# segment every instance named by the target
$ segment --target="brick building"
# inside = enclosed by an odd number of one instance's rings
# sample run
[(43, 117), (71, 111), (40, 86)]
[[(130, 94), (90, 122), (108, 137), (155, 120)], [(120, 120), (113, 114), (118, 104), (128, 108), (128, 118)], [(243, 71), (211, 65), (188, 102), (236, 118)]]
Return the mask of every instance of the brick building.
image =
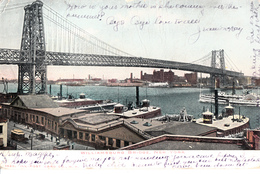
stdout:
[(67, 108), (63, 108), (54, 103), (50, 97), (46, 95), (19, 95), (10, 103), (2, 103), (2, 117), (12, 120), (16, 122), (30, 126), (35, 129), (45, 131), (57, 135), (59, 134), (59, 125), (62, 121), (62, 120), (72, 116), (77, 115), (84, 114), (85, 111)]
[(141, 80), (145, 81), (154, 82), (173, 82), (175, 78), (174, 71), (173, 73), (170, 69), (168, 72), (164, 72), (164, 70), (157, 71), (155, 70), (154, 69), (153, 74), (149, 74), (145, 73), (143, 74), (142, 70), (141, 73)]
[(184, 75), (184, 76), (188, 83), (189, 83), (193, 85), (197, 84), (197, 72), (193, 72), (195, 73), (188, 73)]

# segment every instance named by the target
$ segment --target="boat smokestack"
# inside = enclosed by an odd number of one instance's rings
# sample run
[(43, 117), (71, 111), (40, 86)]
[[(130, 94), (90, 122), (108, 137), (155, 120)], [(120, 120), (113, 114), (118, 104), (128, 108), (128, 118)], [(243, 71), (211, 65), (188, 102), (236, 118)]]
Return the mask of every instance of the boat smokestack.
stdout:
[(136, 105), (138, 108), (139, 104), (139, 86), (136, 86)]
[(232, 95), (235, 95), (235, 81), (233, 80), (232, 93)]
[(60, 84), (60, 99), (62, 99), (62, 84)]
[(217, 120), (218, 118), (218, 91), (219, 90), (215, 89), (215, 116)]

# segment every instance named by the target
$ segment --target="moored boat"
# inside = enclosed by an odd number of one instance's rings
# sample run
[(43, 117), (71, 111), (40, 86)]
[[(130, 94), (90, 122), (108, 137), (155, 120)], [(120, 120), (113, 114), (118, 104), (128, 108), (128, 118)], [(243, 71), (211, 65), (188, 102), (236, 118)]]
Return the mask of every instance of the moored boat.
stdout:
[[(247, 93), (243, 95), (232, 95), (226, 94), (223, 92), (219, 92), (218, 95), (218, 104), (230, 104), (235, 105), (252, 106), (259, 107), (260, 101), (259, 96), (256, 94), (251, 93)], [(215, 95), (213, 94), (200, 94), (199, 99), (200, 102), (207, 103), (215, 103)]]

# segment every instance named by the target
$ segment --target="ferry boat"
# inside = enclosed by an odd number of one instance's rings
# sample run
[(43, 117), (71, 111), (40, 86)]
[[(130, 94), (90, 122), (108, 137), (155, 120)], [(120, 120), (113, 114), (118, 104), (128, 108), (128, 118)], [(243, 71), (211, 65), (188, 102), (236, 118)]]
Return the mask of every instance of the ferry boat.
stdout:
[(131, 118), (137, 118), (148, 119), (152, 119), (156, 117), (161, 116), (161, 108), (159, 107), (154, 106), (150, 106), (150, 101), (146, 99), (142, 100), (142, 105), (139, 107), (129, 107), (128, 105), (128, 108), (123, 105), (119, 103), (114, 106), (114, 110), (111, 112), (106, 113), (109, 115), (114, 115), (119, 116), (122, 118), (128, 119)]
[(58, 104), (61, 108), (62, 107), (77, 108), (80, 107), (94, 105), (98, 104), (102, 104), (105, 102), (102, 100), (95, 100), (87, 98), (86, 97), (84, 93), (81, 93), (79, 97), (78, 99), (77, 97), (77, 99), (70, 95), (69, 96), (67, 99), (63, 99), (59, 100), (60, 99), (53, 98), (54, 102)]
[(149, 83), (148, 86), (150, 88), (168, 88), (169, 86), (168, 82), (157, 82), (155, 83)]
[[(247, 93), (243, 95), (233, 95), (227, 94), (223, 92), (218, 92), (218, 104), (229, 104), (229, 103), (233, 105), (237, 105), (250, 106), (259, 107), (260, 101), (259, 97), (257, 94), (251, 93)], [(200, 102), (207, 103), (215, 103), (215, 95), (213, 94), (200, 94), (199, 99)]]

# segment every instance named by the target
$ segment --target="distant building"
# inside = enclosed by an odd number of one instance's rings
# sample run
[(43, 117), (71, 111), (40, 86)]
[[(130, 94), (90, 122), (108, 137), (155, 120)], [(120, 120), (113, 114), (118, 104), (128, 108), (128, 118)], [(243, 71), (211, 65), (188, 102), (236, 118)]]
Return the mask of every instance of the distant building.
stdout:
[(108, 79), (108, 83), (117, 83), (119, 81), (116, 79)]
[(193, 72), (195, 73), (188, 73), (183, 76), (186, 78), (187, 82), (193, 85), (197, 84), (197, 72)]
[(141, 70), (141, 80), (145, 81), (154, 82), (173, 82), (175, 78), (174, 71), (173, 73), (170, 69), (168, 72), (164, 72), (164, 70), (157, 71), (155, 70), (154, 69), (153, 74), (148, 74), (144, 73), (144, 76)]
[[(248, 86), (252, 85), (254, 80), (252, 79), (255, 79), (250, 76), (241, 76), (243, 77), (238, 77), (239, 84), (244, 86)], [(256, 81), (255, 81), (255, 82), (256, 87), (258, 82)], [(260, 82), (259, 85), (260, 87)], [(255, 80), (257, 80), (256, 78)]]
[(255, 78), (254, 80), (255, 86), (258, 86), (259, 88), (260, 84), (260, 78)]

